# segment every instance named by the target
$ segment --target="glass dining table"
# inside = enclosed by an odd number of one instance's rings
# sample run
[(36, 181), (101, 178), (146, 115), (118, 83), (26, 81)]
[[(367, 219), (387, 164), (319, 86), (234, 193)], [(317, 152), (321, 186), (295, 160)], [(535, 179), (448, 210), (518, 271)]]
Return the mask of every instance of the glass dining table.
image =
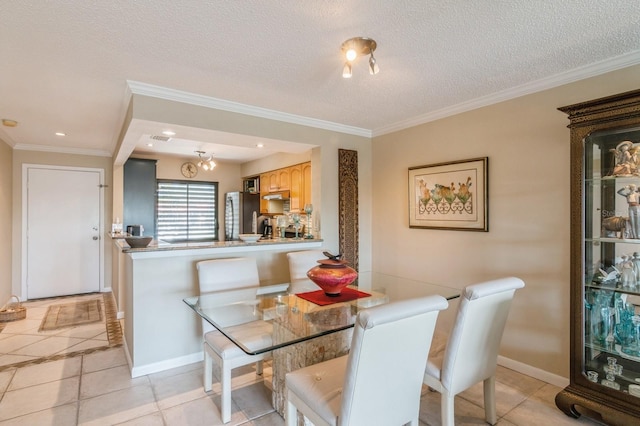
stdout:
[[(200, 316), (223, 334), (247, 354), (273, 353), (272, 371), (273, 377), (273, 405), (281, 415), (285, 409), (284, 376), (288, 371), (347, 354), (357, 313), (370, 307), (395, 301), (438, 294), (449, 300), (460, 297), (460, 289), (373, 272), (362, 272), (344, 296), (334, 298), (326, 296), (320, 291), (306, 291), (294, 293), (288, 284), (244, 288), (217, 292), (185, 298), (184, 302)], [(247, 340), (246, 328), (255, 326), (256, 321), (271, 323), (273, 332), (268, 338)]]

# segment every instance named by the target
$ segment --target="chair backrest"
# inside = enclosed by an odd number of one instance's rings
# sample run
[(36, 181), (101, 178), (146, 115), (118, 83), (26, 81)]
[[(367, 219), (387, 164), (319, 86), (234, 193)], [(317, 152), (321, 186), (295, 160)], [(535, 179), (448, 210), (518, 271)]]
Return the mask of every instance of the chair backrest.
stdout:
[(440, 382), (449, 392), (456, 394), (479, 382), (491, 377), (495, 372), (500, 344), (512, 301), (516, 290), (524, 287), (524, 283), (520, 278), (509, 277), (471, 285), (465, 288), (461, 298), (453, 328), (448, 340), (443, 359)]
[(307, 271), (312, 268), (318, 265), (317, 261), (326, 258), (322, 250), (304, 250), (306, 251), (289, 252), (287, 255), (289, 270), (291, 289), (292, 292), (309, 291), (321, 289), (307, 277)]
[(439, 311), (449, 306), (447, 302), (442, 296), (430, 296), (421, 298), (406, 300), (373, 307), (359, 312), (356, 321), (345, 375), (340, 416), (338, 420), (338, 425), (398, 425), (407, 423), (417, 418), (419, 410), (423, 374), (426, 366), (425, 360), (428, 354)]
[[(255, 258), (224, 258), (201, 261), (196, 264), (198, 275), (199, 290), (201, 295), (217, 291), (237, 289), (249, 287), (258, 287), (260, 283), (257, 265)], [(213, 327), (203, 319), (203, 333), (213, 330)]]

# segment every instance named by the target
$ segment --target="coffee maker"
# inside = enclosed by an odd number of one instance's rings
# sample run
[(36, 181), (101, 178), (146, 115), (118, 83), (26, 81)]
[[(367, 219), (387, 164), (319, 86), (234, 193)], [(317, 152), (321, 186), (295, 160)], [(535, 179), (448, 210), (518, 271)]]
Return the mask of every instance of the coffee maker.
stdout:
[(273, 227), (270, 222), (270, 218), (265, 218), (263, 224), (264, 222), (262, 237), (264, 239), (271, 239), (273, 235)]

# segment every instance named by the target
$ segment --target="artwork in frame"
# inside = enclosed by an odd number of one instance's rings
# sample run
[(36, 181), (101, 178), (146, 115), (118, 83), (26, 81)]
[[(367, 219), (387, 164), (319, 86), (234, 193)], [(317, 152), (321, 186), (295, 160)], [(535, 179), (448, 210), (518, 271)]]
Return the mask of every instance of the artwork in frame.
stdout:
[(451, 230), (488, 231), (488, 156), (466, 160), (411, 167), (408, 171), (409, 197), (409, 228), (447, 229)]

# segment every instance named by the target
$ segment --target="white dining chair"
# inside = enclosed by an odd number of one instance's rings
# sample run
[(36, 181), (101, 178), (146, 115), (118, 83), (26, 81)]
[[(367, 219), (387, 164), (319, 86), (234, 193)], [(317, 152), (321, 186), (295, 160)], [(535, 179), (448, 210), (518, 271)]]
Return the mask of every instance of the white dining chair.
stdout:
[(328, 257), (323, 254), (323, 250), (302, 250), (304, 251), (289, 252), (287, 255), (290, 279), (290, 289), (292, 293), (296, 293), (320, 290), (320, 288), (307, 277), (307, 272), (312, 268), (318, 265), (317, 261)]
[(297, 410), (316, 426), (337, 425), (345, 426), (376, 425), (418, 425), (422, 379), (425, 367), (424, 360), (428, 353), (438, 313), (449, 305), (442, 296), (430, 296), (381, 305), (360, 311), (356, 318), (350, 351), (348, 355), (299, 369), (287, 374), (285, 381), (287, 400), (285, 418), (287, 426), (297, 426)]
[[(231, 373), (233, 369), (250, 364), (256, 363), (256, 373), (261, 376), (263, 369), (263, 360), (271, 354), (248, 355), (204, 319), (202, 323), (204, 341), (203, 345), (204, 355), (204, 390), (208, 392), (212, 390), (212, 365), (214, 361), (219, 367), (221, 372), (221, 416), (223, 423), (228, 423), (231, 418)], [(200, 295), (226, 290), (255, 287), (257, 293), (259, 286), (259, 275), (255, 258), (228, 258), (202, 261), (197, 263), (198, 278)], [(245, 333), (249, 345), (252, 337), (256, 342), (261, 343), (271, 338), (272, 330), (270, 323), (258, 321), (251, 325)]]
[(483, 382), (485, 417), (487, 422), (493, 425), (497, 422), (495, 400), (495, 375), (500, 344), (515, 291), (526, 286), (520, 278), (509, 277), (471, 285), (463, 290), (452, 330), (446, 342), (437, 352), (431, 351), (428, 358), (423, 382), (432, 389), (441, 393), (441, 425), (446, 426), (454, 426), (454, 397), (478, 382)]

